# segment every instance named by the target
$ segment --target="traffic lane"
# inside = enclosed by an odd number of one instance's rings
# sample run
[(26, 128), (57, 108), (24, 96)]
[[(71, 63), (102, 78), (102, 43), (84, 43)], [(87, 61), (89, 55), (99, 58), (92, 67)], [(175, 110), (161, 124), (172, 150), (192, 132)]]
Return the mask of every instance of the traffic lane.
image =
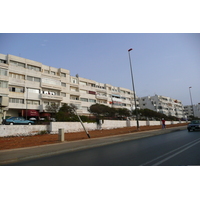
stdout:
[[(148, 163), (150, 161), (178, 148), (200, 137), (200, 132), (187, 132), (187, 130), (183, 130), (185, 131), (180, 131), (141, 139), (123, 142), (104, 146), (77, 151), (74, 152), (61, 154), (56, 156), (52, 156), (35, 160), (18, 163), (13, 165), (20, 165), (43, 166), (97, 166), (136, 166), (143, 165), (148, 162), (147, 166), (148, 165), (153, 165), (154, 163)], [(179, 163), (176, 165), (180, 165)]]
[[(190, 157), (190, 153), (187, 153), (188, 150), (193, 147), (199, 145), (200, 141), (200, 132), (189, 132), (186, 130), (181, 131), (175, 132), (171, 134), (167, 134), (163, 137), (157, 138), (156, 142), (160, 145), (160, 148), (157, 148), (157, 153), (154, 152), (154, 157), (150, 156), (147, 162), (142, 163), (141, 165), (166, 165), (173, 166), (179, 165), (183, 162), (176, 157), (176, 156), (180, 156), (179, 154), (185, 155), (186, 154)], [(189, 157), (184, 157), (185, 163), (183, 164), (187, 165), (187, 160), (189, 163)], [(191, 153), (193, 155), (197, 155), (200, 151), (196, 151)], [(164, 159), (168, 159), (167, 163), (163, 164), (164, 160)], [(169, 159), (173, 159), (173, 161), (169, 163)], [(163, 142), (158, 140), (162, 140), (163, 138)], [(151, 150), (155, 150), (153, 147)], [(162, 164), (160, 162), (162, 159)], [(197, 158), (196, 156), (196, 160), (198, 160)], [(176, 162), (172, 162), (175, 161), (176, 159)], [(197, 148), (197, 150), (198, 150), (198, 146)], [(192, 151), (191, 149), (190, 152)], [(157, 161), (160, 160), (159, 162)]]
[(199, 166), (200, 164), (200, 138), (195, 140), (194, 140), (191, 142), (190, 142), (187, 144), (180, 147), (176, 150), (174, 150), (172, 154), (168, 154), (167, 156), (160, 159), (153, 163), (154, 166)]

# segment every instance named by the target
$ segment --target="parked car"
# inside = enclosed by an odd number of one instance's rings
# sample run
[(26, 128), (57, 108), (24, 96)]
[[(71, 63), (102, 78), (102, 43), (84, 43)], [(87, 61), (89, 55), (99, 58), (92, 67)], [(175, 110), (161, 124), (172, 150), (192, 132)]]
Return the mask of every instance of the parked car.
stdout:
[(23, 117), (10, 117), (10, 118), (3, 120), (3, 124), (10, 125), (18, 124), (18, 125), (22, 124), (26, 124), (29, 125), (34, 124), (34, 121), (24, 119)]
[(191, 131), (200, 130), (200, 120), (193, 120), (188, 124), (187, 128), (189, 132)]

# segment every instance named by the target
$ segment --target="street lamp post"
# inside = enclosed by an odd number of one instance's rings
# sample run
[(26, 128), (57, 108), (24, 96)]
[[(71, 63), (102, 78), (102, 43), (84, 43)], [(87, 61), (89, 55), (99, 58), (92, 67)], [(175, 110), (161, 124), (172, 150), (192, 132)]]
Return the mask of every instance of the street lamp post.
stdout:
[(137, 127), (138, 131), (140, 129), (139, 125), (138, 114), (136, 102), (136, 97), (135, 92), (136, 94), (135, 90), (133, 77), (132, 66), (130, 54), (130, 52), (132, 49), (132, 48), (128, 50), (129, 57), (130, 67), (131, 75), (132, 83), (134, 98), (135, 105), (136, 115)]
[(194, 114), (194, 110), (192, 98), (191, 92), (191, 88), (193, 87), (189, 87), (189, 91), (190, 95), (191, 104), (193, 112), (193, 117), (195, 117)]
[(27, 105), (28, 93), (28, 87), (26, 87), (26, 121), (27, 119)]

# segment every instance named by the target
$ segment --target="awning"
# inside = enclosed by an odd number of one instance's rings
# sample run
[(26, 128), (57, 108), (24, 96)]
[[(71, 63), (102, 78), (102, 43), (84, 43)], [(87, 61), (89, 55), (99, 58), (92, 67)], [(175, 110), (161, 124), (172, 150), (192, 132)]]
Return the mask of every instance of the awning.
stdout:
[(40, 113), (40, 117), (50, 117), (52, 115), (49, 113)]
[(22, 110), (22, 116), (26, 116), (27, 115), (29, 117), (39, 117), (39, 112), (36, 110)]

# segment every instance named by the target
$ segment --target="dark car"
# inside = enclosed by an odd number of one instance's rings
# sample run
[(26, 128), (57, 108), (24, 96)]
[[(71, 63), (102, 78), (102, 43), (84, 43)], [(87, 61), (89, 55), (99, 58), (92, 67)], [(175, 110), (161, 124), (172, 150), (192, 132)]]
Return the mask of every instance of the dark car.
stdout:
[(189, 132), (190, 131), (200, 130), (200, 120), (193, 120), (189, 123), (191, 124), (188, 124), (187, 128)]
[(3, 120), (3, 124), (11, 125), (18, 124), (16, 125), (25, 124), (30, 125), (34, 124), (34, 121), (24, 119), (23, 117), (11, 117), (5, 120)]

